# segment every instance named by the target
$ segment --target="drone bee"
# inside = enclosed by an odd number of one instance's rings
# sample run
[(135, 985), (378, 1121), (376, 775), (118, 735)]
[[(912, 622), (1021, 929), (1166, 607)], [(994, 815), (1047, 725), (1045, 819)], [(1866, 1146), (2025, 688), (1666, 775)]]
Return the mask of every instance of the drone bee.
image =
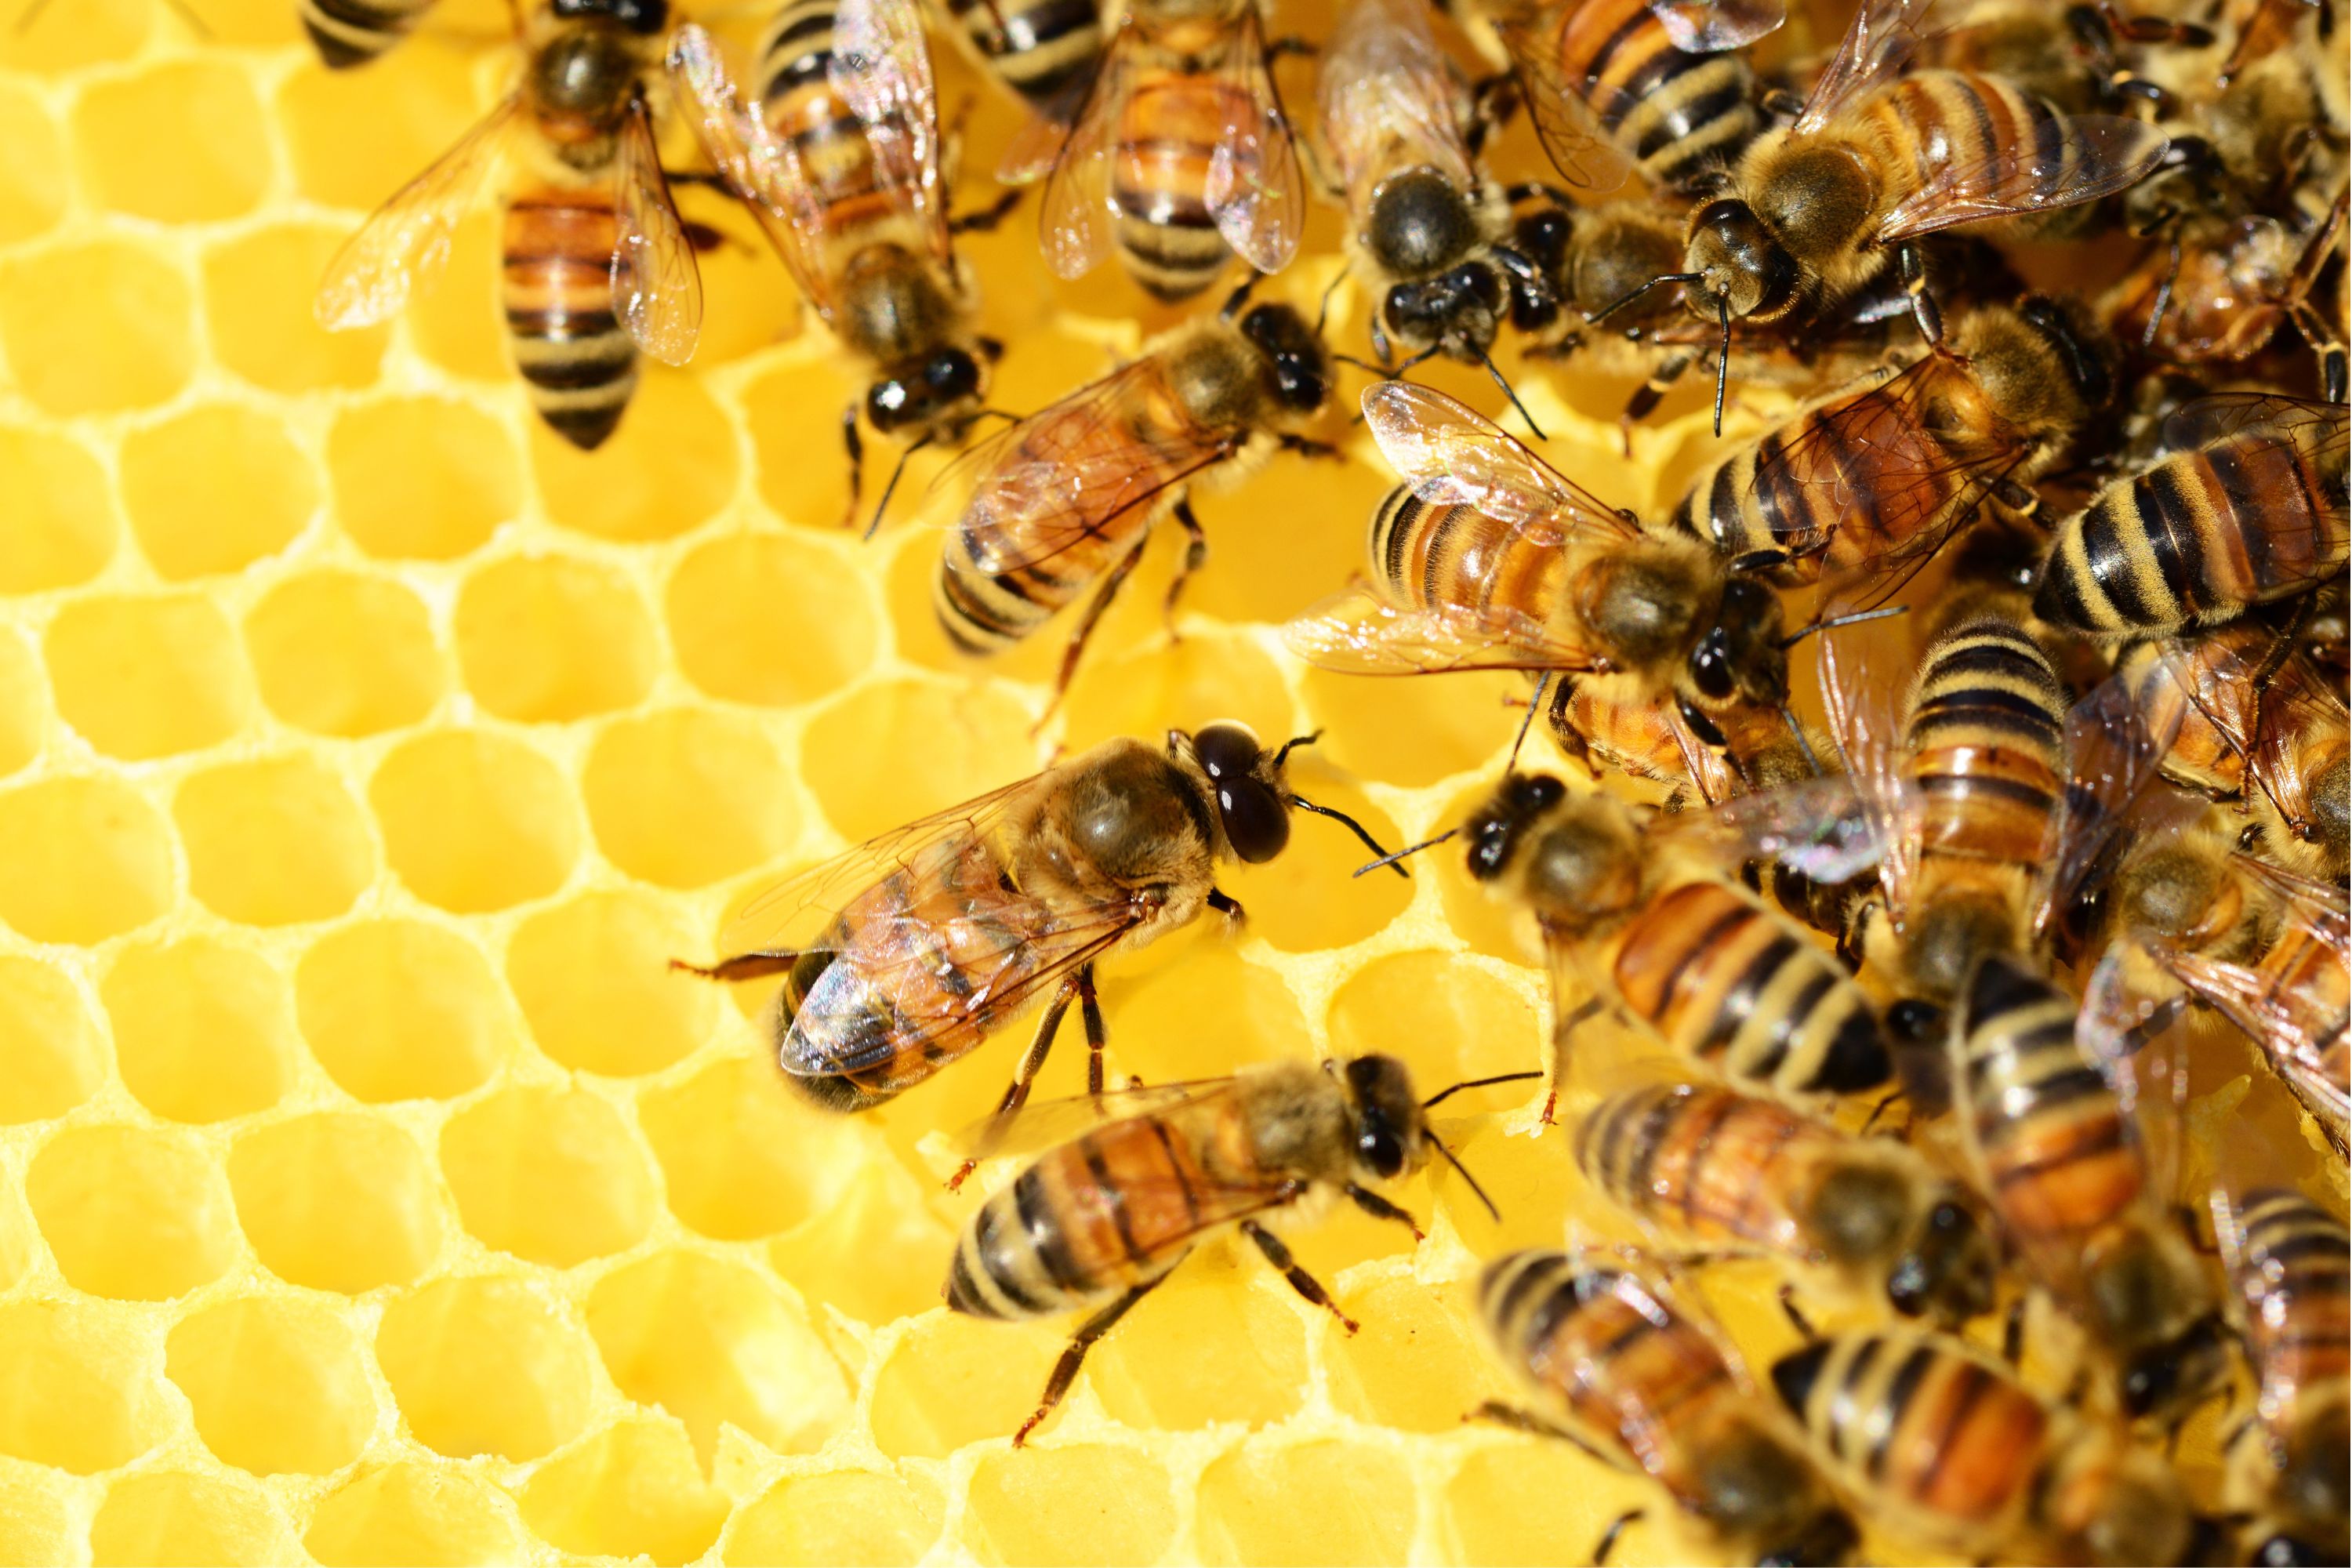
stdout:
[(535, 409), (553, 431), (583, 450), (598, 447), (615, 429), (636, 384), (639, 351), (672, 365), (690, 358), (699, 330), (701, 298), (698, 265), (660, 165), (648, 96), (659, 38), (668, 20), (665, 0), (553, 0), (526, 22), (524, 79), (461, 142), (381, 207), (332, 258), (313, 305), (318, 322), (331, 331), (372, 326), (399, 312), (414, 287), (446, 262), (454, 228), (473, 206), (489, 173), (510, 153), (529, 164), (504, 194), (503, 291), (509, 343)]

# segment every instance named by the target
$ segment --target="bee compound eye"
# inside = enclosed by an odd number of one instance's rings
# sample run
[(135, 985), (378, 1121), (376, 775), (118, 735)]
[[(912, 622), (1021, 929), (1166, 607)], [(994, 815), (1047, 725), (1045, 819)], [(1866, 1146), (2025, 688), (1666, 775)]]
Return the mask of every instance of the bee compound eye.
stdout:
[(1261, 863), (1274, 858), (1286, 847), (1290, 831), (1289, 807), (1275, 792), (1253, 778), (1242, 777), (1217, 784), (1217, 806), (1225, 835), (1236, 857), (1245, 863)]

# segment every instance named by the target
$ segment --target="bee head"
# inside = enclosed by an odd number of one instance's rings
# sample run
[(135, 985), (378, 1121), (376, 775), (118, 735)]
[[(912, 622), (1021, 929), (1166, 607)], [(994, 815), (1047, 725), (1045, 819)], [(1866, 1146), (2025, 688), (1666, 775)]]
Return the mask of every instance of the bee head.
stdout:
[(1705, 1446), (1696, 1479), (1698, 1511), (1729, 1543), (1738, 1542), (1759, 1564), (1801, 1568), (1845, 1563), (1859, 1539), (1852, 1521), (1829, 1499), (1806, 1458), (1761, 1422), (1740, 1420)]
[(667, 25), (668, 11), (667, 0), (552, 0), (551, 14), (560, 20), (604, 20), (639, 36), (649, 37), (660, 33)]
[(1273, 859), (1286, 847), (1290, 830), (1289, 804), (1278, 766), (1248, 726), (1232, 721), (1207, 725), (1190, 737), (1192, 755), (1210, 784), (1219, 821), (1227, 842), (1237, 858), (1253, 865)]
[(946, 346), (921, 359), (906, 363), (871, 384), (866, 398), (866, 416), (876, 430), (889, 434), (903, 429), (921, 429), (952, 422), (958, 410), (977, 401), (984, 387), (984, 375), (978, 358), (963, 347)]
[(1436, 343), (1452, 358), (1477, 363), (1494, 343), (1505, 303), (1505, 285), (1494, 267), (1484, 259), (1471, 259), (1437, 277), (1391, 285), (1382, 303), (1382, 317), (1391, 333), (1414, 352)]
[(1355, 1165), (1371, 1176), (1384, 1181), (1419, 1168), (1428, 1159), (1427, 1120), (1414, 1094), (1408, 1071), (1401, 1061), (1384, 1055), (1366, 1055), (1348, 1060), (1341, 1072), (1352, 1116)]
[(1998, 1259), (1993, 1240), (1973, 1208), (1955, 1196), (1935, 1202), (1887, 1279), (1887, 1295), (1892, 1305), (1904, 1315), (1928, 1317), (1947, 1324), (1958, 1324), (1991, 1310)]
[(1239, 319), (1238, 329), (1267, 361), (1268, 390), (1281, 408), (1299, 414), (1311, 414), (1320, 409), (1330, 395), (1332, 376), (1328, 353), (1313, 329), (1294, 309), (1283, 304), (1262, 304), (1250, 309)]
[(1797, 301), (1801, 272), (1793, 257), (1746, 201), (1727, 196), (1709, 203), (1692, 218), (1685, 247), (1683, 270), (1697, 276), (1684, 286), (1689, 310), (1706, 321), (1720, 320), (1723, 315), (1768, 321), (1786, 313)]
[(1506, 777), (1495, 794), (1473, 814), (1464, 827), (1470, 847), (1467, 865), (1474, 879), (1492, 882), (1513, 862), (1529, 830), (1566, 797), (1566, 787), (1556, 776), (1512, 773)]
[(1703, 700), (1718, 705), (1738, 698), (1771, 706), (1780, 705), (1787, 698), (1787, 658), (1782, 604), (1777, 593), (1750, 576), (1735, 574), (1726, 582), (1713, 622), (1691, 647), (1686, 663), (1693, 688)]
[(1373, 194), (1363, 231), (1363, 241), (1374, 262), (1390, 274), (1405, 279), (1426, 279), (1444, 269), (1465, 256), (1479, 237), (1477, 220), (1463, 193), (1435, 170), (1423, 165), (1383, 180)]

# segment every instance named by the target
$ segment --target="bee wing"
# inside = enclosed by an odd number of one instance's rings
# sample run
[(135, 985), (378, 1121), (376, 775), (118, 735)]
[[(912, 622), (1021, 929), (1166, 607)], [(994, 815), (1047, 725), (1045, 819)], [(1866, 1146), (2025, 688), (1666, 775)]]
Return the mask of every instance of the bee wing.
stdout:
[[(1040, 237), (1052, 270), (1059, 277), (1070, 280), (1091, 271), (1108, 254), (1110, 244), (1109, 167), (1116, 120), (1132, 76), (1133, 28), (1124, 26), (1110, 40), (1084, 103), (1066, 133), (1054, 137), (1040, 210)], [(1023, 175), (1016, 170), (1004, 177), (1022, 184)]]
[(881, 184), (896, 208), (914, 217), (933, 255), (944, 261), (952, 250), (940, 169), (936, 86), (921, 19), (913, 0), (842, 0), (835, 17), (829, 82), (862, 121)]
[[(2170, 451), (2193, 450), (2252, 431), (2294, 445), (2315, 457), (2341, 456), (2352, 429), (2352, 411), (2345, 405), (2253, 392), (2211, 394), (2189, 403), (2168, 416), (2162, 429), (2166, 447)], [(2342, 495), (2327, 497), (2339, 508), (2345, 504)]]
[(1331, 153), (1352, 213), (1360, 219), (1373, 190), (1390, 172), (1425, 162), (1460, 189), (1472, 189), (1475, 178), (1460, 123), (1460, 86), (1417, 0), (1357, 0), (1339, 17), (1321, 55), (1318, 76), (1318, 118), (1324, 142)]
[(1816, 81), (1792, 129), (1800, 135), (1814, 133), (1850, 104), (1894, 79), (1919, 41), (1918, 25), (1933, 0), (1863, 0), (1833, 57)]
[(829, 321), (835, 305), (830, 275), (822, 254), (824, 211), (793, 142), (777, 136), (759, 114), (747, 110), (714, 40), (698, 26), (688, 24), (677, 29), (667, 60), (668, 71), (705, 153), (735, 195), (746, 205), (805, 297)]
[(2035, 935), (2042, 938), (2090, 883), (2137, 802), (2155, 780), (2179, 731), (2180, 713), (2175, 709), (2160, 731), (2152, 731), (2127, 679), (2118, 677), (2106, 679), (2069, 710), (2062, 740), (2068, 777), (2057, 811), (2051, 816), (2042, 847), (2040, 880), (2033, 901)]
[(1749, 45), (1779, 29), (1787, 20), (1787, 0), (1650, 0), (1649, 8), (1664, 28), (1674, 47), (1687, 53), (1701, 54), (1720, 52)]
[(1107, 1089), (1102, 1093), (1033, 1101), (1011, 1112), (997, 1112), (975, 1121), (958, 1131), (953, 1142), (961, 1152), (976, 1160), (1014, 1155), (1059, 1145), (1108, 1121), (1166, 1113), (1175, 1108), (1230, 1095), (1234, 1079), (1225, 1077)]
[(1446, 394), (1410, 383), (1391, 380), (1368, 387), (1361, 399), (1362, 413), (1384, 456), (1423, 501), (1439, 505), (1465, 505), (1507, 528), (1509, 539), (1564, 546), (1581, 531), (1614, 539), (1637, 536), (1639, 526), (1578, 487), (1500, 427)]
[(2348, 725), (2346, 697), (2323, 679), (2301, 655), (2294, 655), (2294, 661), (2261, 691), (2248, 774), (2289, 823), (2305, 815), (2301, 805), (2282, 798), (2273, 781), (2283, 777), (2303, 779), (2306, 789), (2311, 782), (2304, 775), (2299, 753), (2308, 741), (2328, 733), (2343, 734)]
[(1531, 122), (1549, 160), (1568, 184), (1597, 196), (1618, 189), (1633, 169), (1634, 159), (1608, 131), (1598, 107), (1588, 101), (1581, 85), (1570, 82), (1559, 65), (1553, 45), (1564, 4), (1524, 17), (1498, 22), (1496, 31), (1509, 55), (1526, 97)]
[(1364, 675), (1406, 675), (1486, 669), (1584, 672), (1596, 667), (1592, 651), (1559, 639), (1544, 623), (1502, 605), (1410, 608), (1391, 605), (1365, 587), (1357, 587), (1332, 597), (1284, 626), (1284, 641), (1299, 657), (1325, 669)]
[(1287, 266), (1297, 250), (1305, 221), (1305, 185), (1291, 128), (1273, 82), (1256, 9), (1245, 14), (1241, 44), (1233, 49), (1222, 73), (1228, 112), (1203, 185), (1205, 202), (1222, 237), (1235, 253), (1261, 273), (1275, 273)]
[(616, 212), (617, 242), (612, 263), (612, 284), (620, 319), (634, 341), (651, 356), (667, 364), (680, 365), (691, 358), (698, 336), (702, 302), (698, 268), (692, 247), (687, 239), (663, 173), (646, 105), (641, 98), (625, 122), (620, 141)]
[(1948, 160), (1926, 184), (1884, 215), (1877, 229), (1879, 243), (1890, 245), (1962, 224), (2017, 215), (2053, 211), (2096, 200), (2133, 185), (2155, 168), (2168, 147), (2168, 137), (2147, 122), (2118, 117), (2052, 114), (2037, 103), (2033, 111), (2048, 123), (2023, 129), (2017, 142), (2032, 152), (2014, 156), (1999, 137), (1990, 138), (1990, 148), (1976, 158)]
[[(1874, 628), (1850, 628), (1845, 635), (1815, 637), (1827, 725), (1879, 853), (1878, 868), (1890, 915), (1900, 920), (1917, 856), (1910, 829), (1913, 819), (1910, 788), (1902, 770), (1898, 721), (1887, 683), (1871, 679), (1871, 669), (1889, 659), (1898, 668), (1906, 664), (1892, 644), (1871, 637)], [(1833, 598), (1816, 613), (1824, 621), (1848, 612), (1851, 606)], [(1862, 646), (1881, 640), (1880, 656), (1866, 668)]]
[(443, 156), (390, 197), (339, 250), (331, 261), (313, 303), (314, 317), (326, 331), (354, 330), (383, 321), (402, 310), (415, 283), (431, 278), (446, 261), (454, 227), (474, 205), (518, 119), (520, 94), (511, 92)]
[[(2131, 984), (2131, 954), (2148, 951), (2129, 939), (2112, 944), (2084, 985), (2074, 1033), (2078, 1048), (2093, 1061), (2124, 1110), (2126, 1137), (2137, 1149), (2147, 1170), (2144, 1201), (2161, 1206), (2170, 1202), (2182, 1153), (2180, 1139), (2187, 1098), (2189, 1058), (2180, 1024), (2186, 1013), (2169, 996), (2150, 994)], [(2176, 954), (2165, 954), (2156, 962), (2179, 975)], [(2067, 1257), (2062, 1263), (2070, 1271), (2079, 1268), (2079, 1257)]]
[(1722, 804), (1685, 809), (1654, 824), (1648, 835), (1656, 846), (1686, 846), (1709, 851), (1714, 859), (1769, 859), (1823, 884), (1840, 883), (1880, 864), (1888, 851), (1889, 835), (1880, 832), (1863, 793), (1851, 778), (1831, 776), (1738, 796)]

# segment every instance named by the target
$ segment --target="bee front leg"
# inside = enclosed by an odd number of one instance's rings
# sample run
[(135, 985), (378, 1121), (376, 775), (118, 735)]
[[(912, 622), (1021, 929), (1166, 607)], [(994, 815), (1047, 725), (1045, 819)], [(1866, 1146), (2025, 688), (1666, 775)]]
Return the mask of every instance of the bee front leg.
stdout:
[(1205, 534), (1191, 507), (1189, 495), (1178, 498), (1171, 510), (1171, 517), (1184, 531), (1188, 538), (1186, 549), (1169, 586), (1163, 608), (1163, 618), (1171, 642), (1180, 640), (1176, 621), (1176, 612), (1180, 597), (1191, 576), (1205, 563), (1208, 547)]
[(1285, 1244), (1255, 1220), (1244, 1220), (1240, 1227), (1298, 1294), (1309, 1303), (1329, 1310), (1351, 1336), (1359, 1331), (1360, 1325), (1339, 1308), (1325, 1289), (1302, 1266), (1298, 1265)]
[(1237, 926), (1245, 921), (1245, 912), (1241, 903), (1221, 890), (1212, 888), (1206, 897), (1206, 901), (1210, 907), (1226, 917), (1231, 923)]
[(1915, 320), (1925, 342), (1932, 347), (1940, 346), (1944, 335), (1940, 311), (1927, 288), (1928, 279), (1923, 253), (1916, 244), (1907, 242), (1896, 247), (1895, 258), (1899, 277), (1908, 299)]
[[(1033, 1041), (1015, 1069), (1014, 1076), (972, 1153), (964, 1160), (945, 1184), (950, 1192), (957, 1191), (982, 1159), (990, 1156), (999, 1131), (1025, 1103), (1035, 1078), (1049, 1052), (1055, 1035), (1073, 998), (1081, 994), (1077, 973), (1063, 980), (1046, 1006)], [(1097, 1060), (1091, 1091), (1100, 1093), (1099, 1065)]]
[(1604, 1011), (1604, 1004), (1598, 998), (1589, 998), (1558, 1024), (1554, 1032), (1554, 1058), (1551, 1086), (1548, 1093), (1539, 1124), (1548, 1127), (1555, 1123), (1557, 1101), (1568, 1070), (1570, 1041), (1575, 1030)]
[(668, 966), (671, 971), (714, 982), (728, 983), (761, 978), (789, 971), (802, 955), (794, 952), (761, 952), (731, 956), (706, 968), (677, 958), (670, 960)]
[(842, 423), (843, 438), (848, 464), (848, 498), (844, 526), (850, 529), (857, 526), (862, 489), (863, 441), (858, 426), (858, 411), (855, 402), (845, 408)]
[(1645, 1510), (1635, 1509), (1621, 1515), (1612, 1522), (1595, 1546), (1591, 1558), (1594, 1568), (1603, 1568), (1624, 1530), (1644, 1517)]
[(1346, 1195), (1363, 1212), (1374, 1218), (1402, 1224), (1412, 1233), (1416, 1242), (1425, 1239), (1424, 1235), (1410, 1213), (1377, 1194), (1350, 1182), (1345, 1189)]
[(1088, 1349), (1166, 1277), (1164, 1273), (1133, 1288), (1081, 1325), (1055, 1364), (1037, 1408), (1020, 1426), (1011, 1440), (1015, 1448), (1024, 1446), (1028, 1435), (1055, 1409), (1074, 1382)]
[(1107, 1031), (1101, 1011), (1091, 962), (1076, 971), (1076, 980), (1083, 1026), (1088, 1049), (1087, 1092), (1096, 1098), (1103, 1094), (1105, 1082), (1104, 1054), (1107, 1042)]

